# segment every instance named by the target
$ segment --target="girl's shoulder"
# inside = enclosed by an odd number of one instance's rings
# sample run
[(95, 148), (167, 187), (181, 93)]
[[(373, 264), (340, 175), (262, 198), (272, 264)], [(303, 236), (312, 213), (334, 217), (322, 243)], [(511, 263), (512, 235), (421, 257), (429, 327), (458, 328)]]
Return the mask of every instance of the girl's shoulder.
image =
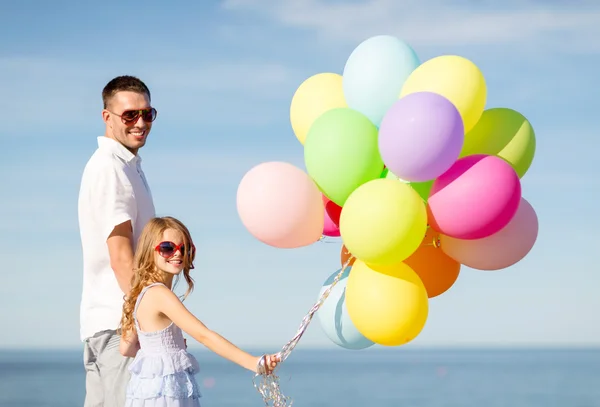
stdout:
[(154, 288), (154, 289), (158, 288), (159, 289), (166, 289), (170, 291), (170, 290), (164, 283), (160, 282), (155, 282), (147, 285), (142, 289), (142, 292), (147, 291)]
[(141, 290), (138, 300), (139, 301), (145, 296), (153, 297), (157, 296), (170, 295), (174, 295), (171, 289), (164, 284), (159, 282), (153, 283), (146, 286)]

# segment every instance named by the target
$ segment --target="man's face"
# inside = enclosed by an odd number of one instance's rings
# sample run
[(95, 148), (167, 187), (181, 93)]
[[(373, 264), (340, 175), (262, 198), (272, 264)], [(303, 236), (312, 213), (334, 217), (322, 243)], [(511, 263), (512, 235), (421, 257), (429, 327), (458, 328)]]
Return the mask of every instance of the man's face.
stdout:
[(152, 121), (144, 121), (144, 114), (140, 115), (134, 123), (124, 123), (123, 118), (126, 118), (133, 113), (129, 111), (135, 111), (151, 108), (150, 101), (147, 95), (129, 91), (121, 91), (116, 93), (110, 101), (108, 107), (103, 112), (103, 117), (106, 123), (109, 136), (122, 144), (134, 154), (137, 154), (138, 149), (144, 146), (148, 135), (152, 126)]

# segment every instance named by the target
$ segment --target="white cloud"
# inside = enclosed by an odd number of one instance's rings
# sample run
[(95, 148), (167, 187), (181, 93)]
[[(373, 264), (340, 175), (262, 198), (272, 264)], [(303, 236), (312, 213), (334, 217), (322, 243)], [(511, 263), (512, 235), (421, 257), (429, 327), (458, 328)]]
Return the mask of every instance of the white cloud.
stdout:
[(324, 0), (225, 0), (221, 7), (233, 12), (254, 11), (282, 25), (314, 31), (320, 39), (356, 43), (374, 35), (385, 33), (396, 35), (417, 46), (431, 46), (464, 44), (522, 44), (527, 41), (542, 39), (547, 35), (554, 34), (560, 35), (559, 42), (570, 47), (573, 40), (583, 40), (587, 44), (593, 43), (600, 32), (600, 13), (597, 6), (590, 11), (580, 7), (564, 10), (542, 3), (508, 2), (502, 9), (473, 5), (451, 5), (442, 1), (390, 0), (371, 0), (343, 3), (331, 3)]

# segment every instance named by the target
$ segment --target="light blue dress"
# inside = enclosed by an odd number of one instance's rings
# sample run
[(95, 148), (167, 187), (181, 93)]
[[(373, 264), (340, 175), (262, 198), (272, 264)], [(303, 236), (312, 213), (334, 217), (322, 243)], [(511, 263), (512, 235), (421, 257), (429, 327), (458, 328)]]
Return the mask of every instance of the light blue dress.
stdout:
[(194, 376), (199, 370), (199, 365), (195, 357), (187, 352), (181, 329), (172, 323), (163, 330), (152, 332), (145, 332), (140, 329), (136, 316), (137, 308), (142, 297), (149, 288), (163, 283), (155, 283), (149, 285), (142, 290), (136, 301), (133, 314), (134, 320), (141, 348), (129, 368), (131, 375), (126, 394), (127, 398), (125, 407), (199, 407), (201, 394)]

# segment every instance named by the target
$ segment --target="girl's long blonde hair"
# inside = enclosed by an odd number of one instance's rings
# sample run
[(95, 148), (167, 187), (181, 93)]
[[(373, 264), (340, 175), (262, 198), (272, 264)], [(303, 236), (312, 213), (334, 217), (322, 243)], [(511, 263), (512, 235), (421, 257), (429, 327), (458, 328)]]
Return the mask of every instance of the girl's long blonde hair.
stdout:
[(180, 232), (183, 236), (184, 244), (186, 249), (183, 258), (183, 274), (188, 286), (188, 288), (182, 299), (183, 300), (193, 291), (194, 283), (190, 275), (190, 269), (194, 268), (193, 263), (195, 256), (195, 251), (191, 250), (193, 243), (188, 229), (183, 223), (172, 217), (156, 217), (151, 219), (145, 226), (141, 233), (134, 257), (134, 272), (131, 283), (131, 290), (124, 298), (123, 311), (120, 330), (124, 334), (134, 329), (134, 322), (133, 313), (137, 298), (144, 287), (156, 282), (164, 282), (164, 273), (157, 268), (155, 261), (155, 247), (162, 237), (164, 232), (168, 229), (173, 229)]

